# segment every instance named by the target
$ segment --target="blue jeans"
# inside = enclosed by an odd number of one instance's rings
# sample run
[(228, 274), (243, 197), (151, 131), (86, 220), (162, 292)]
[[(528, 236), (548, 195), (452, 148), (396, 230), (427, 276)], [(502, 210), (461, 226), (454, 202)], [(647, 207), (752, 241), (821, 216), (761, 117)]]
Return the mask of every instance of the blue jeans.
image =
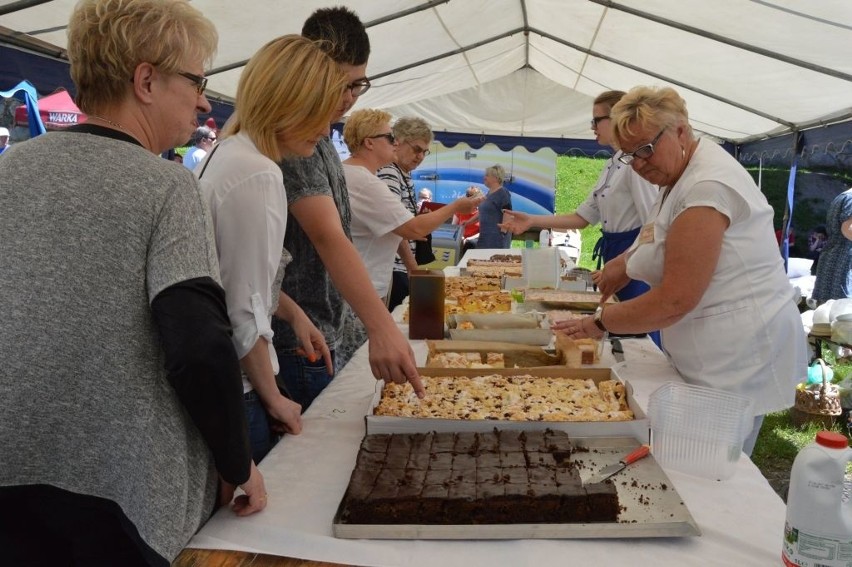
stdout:
[(280, 438), (277, 434), (271, 431), (267, 413), (256, 391), (253, 390), (244, 394), (244, 401), (247, 417), (252, 458), (256, 464), (260, 462), (277, 443)]
[[(292, 400), (302, 405), (303, 414), (314, 400), (332, 380), (333, 376), (328, 374), (324, 360), (320, 359), (312, 363), (306, 358), (299, 355), (282, 351), (277, 352), (280, 369), (278, 376), (279, 381), (282, 382)], [(335, 353), (331, 352), (332, 361), (335, 362)]]

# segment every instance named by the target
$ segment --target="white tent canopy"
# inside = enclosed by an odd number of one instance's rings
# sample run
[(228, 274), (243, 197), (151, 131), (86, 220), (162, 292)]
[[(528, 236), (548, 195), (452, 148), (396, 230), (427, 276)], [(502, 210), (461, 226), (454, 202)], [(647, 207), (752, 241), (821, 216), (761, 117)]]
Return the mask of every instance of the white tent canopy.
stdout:
[[(499, 0), (350, 0), (343, 2), (357, 12), (368, 28), (373, 48), (368, 71), (374, 86), (355, 107), (383, 107), (397, 116), (411, 114), (425, 117), (437, 131), (591, 139), (589, 123), (593, 98), (608, 88), (626, 90), (638, 84), (674, 86), (686, 100), (694, 129), (722, 140), (743, 142), (852, 118), (852, 0)], [(226, 98), (233, 97), (242, 65), (260, 46), (278, 35), (299, 32), (303, 21), (314, 9), (336, 4), (327, 0), (192, 0), (193, 4), (214, 21), (220, 34), (219, 53), (209, 74), (211, 90)], [(75, 0), (0, 0), (0, 43), (30, 46), (33, 39), (62, 49), (66, 46), (65, 27)]]

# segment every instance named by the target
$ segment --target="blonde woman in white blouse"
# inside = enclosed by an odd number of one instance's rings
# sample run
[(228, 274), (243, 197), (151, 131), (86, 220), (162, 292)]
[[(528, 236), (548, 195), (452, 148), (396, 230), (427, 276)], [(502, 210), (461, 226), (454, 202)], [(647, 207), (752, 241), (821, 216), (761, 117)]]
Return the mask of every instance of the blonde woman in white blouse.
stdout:
[(276, 163), (285, 157), (310, 157), (321, 138), (328, 135), (330, 119), (339, 102), (346, 84), (345, 75), (332, 60), (311, 41), (294, 34), (273, 40), (258, 51), (247, 64), (239, 82), (234, 115), (225, 128), (222, 140), (196, 170), (212, 213), (221, 273), (229, 315), (233, 326), (233, 341), (244, 372), (244, 391), (253, 456), (259, 462), (278, 439), (270, 430), (298, 434), (301, 430), (301, 406), (283, 395), (277, 386), (278, 360), (272, 345), (271, 318), (273, 314), (289, 323), (300, 338), (304, 355), (315, 361), (321, 355), (332, 373), (330, 353), (322, 335), (305, 314), (280, 288), (289, 253), (282, 249), (287, 222), (287, 200), (281, 171)]

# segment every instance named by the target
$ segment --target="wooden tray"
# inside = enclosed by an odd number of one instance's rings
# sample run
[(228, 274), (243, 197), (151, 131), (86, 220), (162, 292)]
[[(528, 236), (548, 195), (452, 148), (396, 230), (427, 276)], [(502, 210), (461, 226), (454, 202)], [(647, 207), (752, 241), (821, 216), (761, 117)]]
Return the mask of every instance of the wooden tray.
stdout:
[[(671, 482), (654, 458), (651, 454), (612, 477), (623, 509), (616, 523), (461, 525), (383, 525), (349, 524), (342, 521), (342, 501), (333, 521), (333, 535), (338, 538), (371, 539), (555, 539), (602, 538), (690, 537), (702, 535), (699, 528)], [(575, 445), (588, 448), (591, 452), (577, 457), (581, 476), (584, 482), (604, 466), (615, 463), (640, 444), (636, 439), (625, 437), (606, 438), (577, 438), (572, 440)]]

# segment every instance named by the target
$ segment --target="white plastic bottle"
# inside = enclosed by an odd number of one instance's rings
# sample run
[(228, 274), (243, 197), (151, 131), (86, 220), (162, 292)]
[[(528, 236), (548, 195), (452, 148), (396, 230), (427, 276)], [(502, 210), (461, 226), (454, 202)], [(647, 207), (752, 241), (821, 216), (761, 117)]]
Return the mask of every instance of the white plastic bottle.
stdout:
[(823, 430), (817, 434), (815, 441), (801, 450), (795, 460), (791, 472), (782, 555), (784, 565), (788, 567), (847, 567), (852, 561), (852, 500), (842, 501), (846, 464), (852, 460), (852, 452), (844, 435)]
[(539, 239), (540, 247), (542, 248), (550, 246), (550, 231), (547, 229), (542, 229), (540, 232)]

